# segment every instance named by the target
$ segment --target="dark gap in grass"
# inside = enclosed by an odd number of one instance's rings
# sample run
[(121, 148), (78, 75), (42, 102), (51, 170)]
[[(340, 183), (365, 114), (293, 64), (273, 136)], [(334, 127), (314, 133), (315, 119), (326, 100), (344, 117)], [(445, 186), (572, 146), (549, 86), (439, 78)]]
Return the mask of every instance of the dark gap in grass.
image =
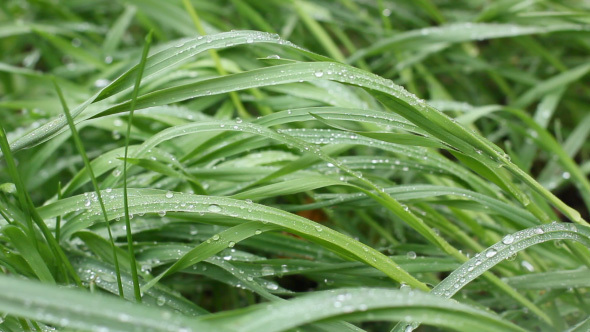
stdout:
[[(585, 220), (590, 220), (590, 213), (587, 209), (583, 199), (579, 190), (576, 189), (575, 185), (569, 184), (566, 186), (557, 193), (557, 197), (561, 199), (565, 203), (579, 212)], [(563, 222), (569, 222), (569, 219), (562, 214), (556, 211), (560, 217)]]
[(316, 290), (318, 286), (317, 282), (306, 277), (301, 275), (290, 275), (288, 276), (284, 276), (277, 279), (279, 285), (284, 288), (288, 289), (295, 292), (310, 292)]

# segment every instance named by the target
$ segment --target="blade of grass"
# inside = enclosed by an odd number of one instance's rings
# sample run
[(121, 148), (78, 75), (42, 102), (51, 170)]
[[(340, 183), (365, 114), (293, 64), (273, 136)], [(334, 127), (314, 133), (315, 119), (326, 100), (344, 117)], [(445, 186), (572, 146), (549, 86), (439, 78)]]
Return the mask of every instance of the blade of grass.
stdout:
[(61, 287), (51, 287), (29, 281), (6, 276), (0, 276), (0, 311), (8, 314), (40, 321), (66, 328), (80, 330), (92, 330), (125, 331), (140, 329), (144, 331), (166, 331), (173, 332), (190, 330), (197, 331), (229, 331), (221, 326), (213, 326), (205, 322), (198, 322), (191, 318), (164, 310), (142, 306), (99, 294), (91, 294)]
[[(73, 269), (69, 261), (42, 218), (39, 215), (34, 205), (27, 192), (20, 176), (8, 142), (4, 128), (0, 123), (0, 150), (2, 150), (6, 163), (8, 167), (8, 171), (15, 184), (21, 207), (25, 216), (29, 216), (32, 221), (27, 221), (29, 233), (28, 237), (35, 238), (35, 231), (32, 225), (33, 222), (37, 225), (48, 243), (59, 269), (62, 273), (67, 282), (68, 280), (68, 275), (72, 277), (78, 286), (83, 287), (77, 275)], [(37, 241), (33, 241), (36, 247)]]
[(124, 216), (127, 234), (127, 243), (130, 261), (130, 268), (133, 282), (135, 299), (139, 303), (141, 303), (141, 293), (137, 271), (137, 267), (134, 247), (128, 206), (127, 183), (127, 163), (128, 151), (134, 112), (145, 65), (152, 39), (152, 32), (150, 31), (145, 38), (145, 41), (138, 69), (134, 88), (131, 99), (125, 144), (123, 167), (123, 203), (125, 212)]
[(55, 285), (56, 283), (49, 269), (38, 250), (40, 246), (32, 243), (36, 241), (36, 238), (32, 238), (26, 234), (19, 228), (12, 225), (4, 227), (2, 230), (32, 269), (38, 277), (40, 281)]
[(407, 292), (380, 288), (345, 288), (339, 290), (320, 292), (296, 298), (289, 301), (277, 302), (250, 307), (246, 309), (222, 313), (197, 320), (214, 324), (215, 326), (226, 327), (238, 332), (255, 331), (273, 332), (289, 330), (316, 321), (335, 319), (340, 319), (356, 321), (373, 320), (386, 320), (390, 321), (409, 320), (420, 317), (432, 325), (446, 327), (460, 331), (527, 331), (491, 313), (459, 303), (436, 297), (432, 295), (416, 291)]
[(115, 267), (119, 292), (120, 296), (124, 297), (117, 254), (115, 245), (111, 230), (108, 216), (105, 207), (98, 182), (95, 177), (83, 144), (78, 132), (76, 128), (61, 89), (55, 80), (52, 80), (59, 98), (68, 124), (70, 128), (75, 145), (84, 162), (89, 177), (91, 181), (100, 205), (103, 218), (108, 231), (110, 244), (112, 249), (112, 255)]
[[(508, 258), (516, 253), (536, 244), (559, 239), (579, 242), (590, 249), (590, 228), (572, 223), (552, 223), (522, 230), (513, 234), (508, 234), (500, 241), (474, 257), (455, 270), (445, 279), (432, 289), (431, 293), (440, 296), (450, 298), (466, 285), (483, 273), (490, 270), (495, 265)], [(408, 328), (415, 329), (419, 324), (400, 324), (396, 325), (395, 331), (406, 331)]]

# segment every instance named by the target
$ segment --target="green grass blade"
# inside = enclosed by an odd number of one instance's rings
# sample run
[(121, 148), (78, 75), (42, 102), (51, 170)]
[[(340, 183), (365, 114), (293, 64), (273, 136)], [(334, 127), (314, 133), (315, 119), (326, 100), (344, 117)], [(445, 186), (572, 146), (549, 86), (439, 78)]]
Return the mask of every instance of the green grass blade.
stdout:
[[(99, 205), (100, 203), (101, 212), (109, 234), (109, 239), (112, 249), (112, 255), (117, 273), (117, 282), (120, 296), (124, 297), (122, 284), (120, 275), (118, 259), (116, 252), (116, 249), (110, 226), (106, 208), (101, 194), (99, 185), (94, 174), (81, 139), (72, 118), (62, 92), (56, 81), (54, 80), (54, 85), (63, 108), (64, 113), (71, 131), (77, 149), (83, 160), (90, 179), (94, 188)], [(92, 197), (86, 200), (91, 203)]]
[[(83, 330), (94, 330), (127, 331), (137, 329), (145, 331), (179, 331), (184, 329), (204, 331), (213, 330), (212, 325), (167, 311), (138, 305), (97, 294), (92, 294), (70, 289), (50, 287), (33, 282), (0, 275), (0, 311), (12, 315), (32, 319), (67, 328)], [(227, 331), (224, 327), (216, 326), (215, 331)]]
[[(555, 240), (568, 240), (580, 242), (590, 249), (590, 228), (574, 224), (557, 223), (553, 223), (523, 230), (515, 233), (506, 235), (501, 241), (490, 247), (473, 258), (454, 271), (446, 278), (432, 289), (431, 293), (440, 296), (450, 298), (466, 285), (484, 272), (489, 270), (495, 265), (515, 254), (529, 247), (539, 243)], [(402, 331), (406, 328), (404, 324), (399, 324), (396, 331)], [(416, 328), (417, 324), (411, 324), (412, 328)]]
[(55, 284), (55, 280), (39, 251), (37, 246), (33, 243), (36, 239), (30, 239), (20, 228), (10, 225), (4, 227), (2, 230), (35, 273), (40, 281), (51, 284)]
[(433, 325), (445, 327), (460, 331), (526, 331), (519, 327), (490, 313), (461, 304), (416, 291), (408, 292), (375, 288), (359, 288), (345, 289), (335, 291), (319, 292), (284, 302), (276, 302), (271, 304), (251, 307), (247, 309), (215, 315), (202, 320), (223, 327), (227, 327), (235, 331), (260, 331), (271, 332), (288, 330), (311, 322), (333, 318), (358, 321), (369, 320), (385, 320), (394, 321), (421, 318)]
[(123, 167), (123, 201), (125, 213), (124, 217), (127, 233), (127, 243), (130, 260), (130, 268), (133, 280), (135, 300), (139, 303), (141, 303), (141, 295), (139, 281), (137, 273), (137, 266), (135, 256), (131, 226), (128, 205), (127, 182), (127, 164), (128, 150), (131, 133), (131, 129), (136, 102), (145, 66), (148, 53), (150, 48), (152, 37), (152, 32), (149, 32), (145, 39), (145, 42), (137, 73), (135, 84), (131, 99), (125, 144)]

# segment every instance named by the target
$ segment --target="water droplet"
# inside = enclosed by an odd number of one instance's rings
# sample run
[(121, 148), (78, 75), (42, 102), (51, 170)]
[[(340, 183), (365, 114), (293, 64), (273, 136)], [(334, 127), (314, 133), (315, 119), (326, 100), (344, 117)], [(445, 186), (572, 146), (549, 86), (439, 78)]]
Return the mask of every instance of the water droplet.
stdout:
[(534, 233), (537, 234), (543, 234), (544, 232), (542, 228), (538, 227), (534, 229)]
[(166, 214), (167, 212), (163, 210), (161, 211), (159, 211), (158, 214), (161, 218), (162, 217), (166, 216)]
[(261, 230), (257, 229), (255, 232), (256, 235), (258, 235), (262, 233)]
[(514, 238), (511, 234), (507, 235), (502, 239), (502, 243), (507, 245), (513, 243), (514, 239)]
[(158, 295), (156, 304), (159, 306), (163, 306), (166, 302), (166, 298), (163, 296), (159, 296)]
[(314, 74), (315, 77), (320, 78), (324, 75), (324, 72), (321, 70), (317, 71)]
[(492, 248), (493, 249), (489, 249), (486, 253), (485, 256), (488, 258), (494, 257), (497, 253), (497, 250), (496, 250)]
[(534, 266), (529, 262), (525, 260), (524, 259), (521, 263), (522, 266), (530, 272), (534, 272)]
[(273, 282), (270, 282), (266, 284), (266, 288), (268, 288), (270, 290), (277, 290), (279, 288), (278, 284), (277, 284)]
[(103, 88), (110, 84), (110, 80), (106, 79), (99, 79), (94, 82), (94, 86), (98, 88)]
[(272, 266), (266, 265), (262, 267), (261, 272), (262, 276), (265, 276), (274, 275), (274, 268)]
[(120, 176), (121, 174), (121, 170), (117, 169), (115, 169), (112, 173), (113, 176), (116, 177)]
[(244, 121), (240, 118), (238, 116), (235, 120), (235, 122), (239, 124), (243, 122)]
[(173, 192), (169, 191), (165, 194), (166, 199), (167, 198), (173, 198), (174, 194)]
[(411, 251), (407, 252), (407, 257), (410, 259), (414, 259), (418, 256), (417, 255), (414, 251)]
[(213, 204), (212, 204), (208, 206), (208, 211), (214, 213), (218, 213), (222, 211), (222, 209), (219, 205)]
[(216, 241), (220, 239), (220, 238), (219, 234), (216, 234), (212, 236), (212, 240)]
[(253, 43), (253, 38), (247, 38), (246, 42), (249, 43)]
[(562, 175), (563, 179), (570, 179), (571, 176), (569, 172), (564, 172)]
[(234, 241), (230, 241), (229, 243), (228, 241), (228, 246), (229, 248), (233, 248), (235, 246), (235, 242)]
[(315, 226), (316, 231), (321, 232), (322, 231), (322, 227), (318, 225), (319, 226)]

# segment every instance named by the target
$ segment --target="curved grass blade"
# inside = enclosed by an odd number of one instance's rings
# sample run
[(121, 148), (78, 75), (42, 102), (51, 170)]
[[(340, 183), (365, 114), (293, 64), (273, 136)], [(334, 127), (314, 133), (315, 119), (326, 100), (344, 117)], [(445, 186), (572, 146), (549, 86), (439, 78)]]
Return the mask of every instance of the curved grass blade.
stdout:
[(457, 23), (444, 26), (419, 29), (397, 34), (391, 37), (381, 39), (376, 43), (364, 49), (359, 50), (348, 59), (348, 63), (353, 63), (368, 56), (380, 53), (387, 50), (396, 49), (406, 50), (415, 49), (435, 43), (442, 43), (446, 44), (480, 40), (502, 38), (536, 34), (544, 34), (552, 32), (569, 31), (586, 31), (585, 27), (580, 25), (570, 24), (543, 26), (523, 26), (511, 24), (485, 23)]
[[(431, 293), (440, 297), (450, 298), (470, 282), (499, 263), (513, 255), (527, 248), (536, 244), (554, 240), (567, 240), (579, 242), (590, 249), (590, 229), (589, 227), (568, 223), (553, 223), (526, 229), (515, 233), (506, 235), (501, 241), (495, 244), (465, 263), (454, 271), (446, 278), (432, 289)], [(409, 328), (415, 328), (419, 325), (415, 323), (409, 325), (399, 324), (394, 331), (404, 331)]]
[(139, 305), (98, 294), (91, 294), (61, 287), (52, 287), (29, 281), (4, 276), (0, 276), (0, 311), (8, 314), (35, 320), (67, 328), (83, 330), (90, 330), (127, 331), (139, 329), (143, 331), (168, 331), (172, 332), (183, 331), (229, 331), (221, 326), (216, 326), (167, 311)]
[[(168, 48), (147, 58), (143, 77), (146, 80), (164, 70), (172, 68), (207, 50), (247, 44), (266, 43), (280, 45), (316, 61), (330, 61), (330, 59), (305, 50), (280, 38), (278, 35), (255, 31), (232, 31), (215, 35), (201, 36), (181, 41), (173, 47)], [(138, 65), (125, 73), (70, 112), (77, 123), (98, 114), (102, 109), (86, 110), (88, 106), (94, 103), (104, 108), (105, 103), (97, 103), (102, 100), (124, 91), (133, 86), (137, 71)], [(64, 118), (59, 117), (50, 121), (33, 131), (17, 139), (10, 143), (11, 149), (15, 151), (38, 144), (58, 134), (67, 124)], [(81, 114), (85, 109), (87, 113)]]
[[(39, 214), (28, 193), (20, 176), (7, 139), (4, 128), (0, 123), (0, 149), (4, 154), (6, 161), (8, 171), (14, 182), (16, 189), (18, 198), (21, 204), (21, 208), (25, 215), (29, 232), (28, 236), (32, 238), (36, 238), (33, 222), (37, 225), (45, 238), (60, 270), (67, 282), (68, 280), (68, 275), (72, 277), (77, 285), (82, 287), (81, 283), (59, 244)], [(33, 241), (33, 245), (37, 245), (36, 241)]]
[[(146, 213), (157, 213), (163, 211), (179, 211), (197, 213), (206, 213), (255, 221), (255, 223), (249, 223), (238, 226), (239, 233), (234, 230), (212, 236), (209, 243), (205, 243), (189, 254), (173, 268), (186, 268), (185, 264), (193, 264), (218, 252), (228, 247), (231, 242), (237, 243), (245, 238), (256, 235), (258, 230), (262, 231), (263, 227), (277, 227), (304, 237), (346, 257), (363, 262), (380, 270), (394, 280), (402, 282), (419, 289), (428, 289), (425, 285), (407, 273), (390, 259), (374, 249), (331, 229), (304, 218), (274, 208), (238, 200), (222, 197), (201, 196), (182, 193), (176, 193), (147, 189), (129, 189), (129, 210), (131, 214)], [(83, 196), (76, 196), (53, 203), (40, 208), (45, 218), (51, 218), (58, 214), (63, 214), (83, 208), (87, 209), (75, 220), (70, 220), (62, 229), (62, 235), (65, 239), (74, 232), (86, 228), (94, 223), (97, 218), (94, 214), (93, 206), (85, 207)], [(122, 204), (119, 200), (122, 195), (122, 190), (114, 189), (107, 194), (103, 193), (110, 218), (116, 218), (124, 215)], [(211, 250), (205, 253), (204, 249)]]
[(287, 301), (261, 305), (196, 319), (239, 332), (254, 331), (269, 332), (284, 331), (313, 322), (333, 319), (357, 321), (369, 320), (374, 321), (384, 320), (389, 321), (410, 320), (420, 317), (432, 325), (449, 328), (459, 331), (517, 331), (521, 332), (525, 330), (491, 313), (450, 300), (417, 291), (403, 291), (377, 288), (347, 288), (332, 291), (318, 292)]

